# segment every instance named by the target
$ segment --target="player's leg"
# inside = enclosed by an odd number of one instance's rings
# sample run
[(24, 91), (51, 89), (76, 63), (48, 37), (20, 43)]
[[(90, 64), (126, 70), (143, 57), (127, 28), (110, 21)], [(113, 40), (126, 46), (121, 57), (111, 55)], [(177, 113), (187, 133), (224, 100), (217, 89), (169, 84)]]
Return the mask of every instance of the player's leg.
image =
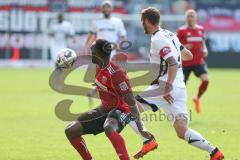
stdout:
[(87, 148), (86, 144), (83, 138), (82, 139), (83, 132), (83, 128), (80, 122), (76, 121), (74, 121), (65, 129), (65, 133), (68, 139), (74, 148), (76, 149), (83, 159), (84, 160), (92, 160), (92, 157), (90, 153)]
[(188, 114), (186, 102), (187, 98), (186, 91), (186, 89), (182, 88), (176, 88), (175, 86), (175, 88), (171, 93), (174, 98), (174, 102), (171, 104), (162, 104), (164, 110), (167, 115), (173, 117), (172, 122), (173, 120), (173, 125), (177, 134), (178, 137), (186, 141), (191, 145), (203, 150), (207, 151), (213, 158), (216, 153), (220, 156), (217, 157), (223, 157), (223, 155), (217, 148), (212, 146), (201, 134), (196, 131), (193, 130), (188, 127)]
[(209, 82), (209, 80), (207, 71), (207, 67), (204, 63), (203, 65), (199, 65), (195, 66), (194, 72), (196, 76), (200, 78), (201, 82), (201, 83), (198, 90), (197, 96), (193, 99), (195, 106), (195, 108), (198, 113), (201, 112), (201, 108), (200, 99), (207, 89)]
[(174, 127), (179, 138), (180, 138), (188, 142), (188, 144), (189, 144), (202, 150), (203, 150), (207, 151), (210, 155), (211, 156), (211, 160), (222, 160), (224, 157), (223, 153), (216, 147), (212, 146), (201, 134), (196, 131), (189, 128), (188, 127), (188, 122), (186, 118), (178, 118), (180, 119), (176, 119), (174, 123)]
[(125, 126), (127, 124), (130, 122), (130, 115), (127, 114), (120, 111), (120, 110), (115, 109), (111, 111), (110, 111), (106, 120), (104, 124), (104, 130), (106, 135), (111, 142), (115, 149), (118, 155), (120, 160), (130, 160), (125, 144), (124, 140), (120, 134), (119, 134), (121, 131)]
[(65, 133), (68, 139), (72, 145), (78, 152), (84, 160), (92, 160), (92, 157), (90, 153), (82, 136), (86, 134), (93, 134), (95, 135), (104, 131), (103, 126), (105, 120), (107, 116), (107, 112), (100, 107), (87, 112), (82, 114), (81, 115), (77, 120), (73, 122), (65, 129)]
[(197, 97), (199, 100), (203, 94), (204, 94), (207, 89), (209, 82), (208, 74), (206, 73), (202, 74), (200, 76), (201, 81), (201, 85), (200, 85)]
[(184, 80), (185, 84), (186, 84), (192, 71), (192, 67), (190, 66), (188, 67), (183, 67)]

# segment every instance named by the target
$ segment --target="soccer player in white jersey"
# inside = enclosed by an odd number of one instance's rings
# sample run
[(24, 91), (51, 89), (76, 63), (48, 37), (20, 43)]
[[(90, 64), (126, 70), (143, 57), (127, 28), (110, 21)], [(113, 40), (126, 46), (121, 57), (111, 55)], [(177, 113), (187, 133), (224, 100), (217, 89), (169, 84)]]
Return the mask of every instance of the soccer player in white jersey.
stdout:
[[(164, 111), (167, 116), (172, 118), (173, 126), (179, 138), (180, 138), (188, 142), (188, 144), (192, 145), (200, 149), (207, 151), (210, 155), (210, 160), (222, 160), (224, 157), (223, 153), (217, 148), (212, 146), (202, 135), (188, 127), (187, 97), (182, 68), (182, 60), (181, 52), (190, 52), (182, 46), (175, 34), (167, 30), (162, 29), (159, 25), (160, 17), (160, 12), (156, 8), (150, 7), (143, 10), (141, 15), (141, 19), (142, 23), (145, 33), (151, 35), (150, 61), (153, 66), (153, 70), (156, 74), (156, 78), (151, 85), (143, 92), (139, 94), (136, 98), (139, 102), (139, 109), (143, 112), (151, 109), (155, 111), (161, 107)], [(138, 155), (134, 156), (136, 158), (142, 157), (141, 150)]]
[[(84, 52), (85, 54), (89, 52), (88, 51), (93, 42), (97, 39), (103, 39), (107, 40), (112, 43), (117, 44), (120, 37), (120, 42), (125, 41), (126, 39), (126, 31), (123, 23), (121, 19), (114, 17), (111, 16), (113, 6), (112, 2), (107, 0), (108, 1), (103, 1), (102, 5), (102, 9), (103, 17), (93, 21), (92, 26), (91, 28), (84, 47)], [(113, 50), (111, 54), (111, 58), (115, 56), (117, 54), (116, 51), (117, 50)]]
[(67, 37), (71, 37), (74, 35), (75, 31), (73, 25), (69, 22), (65, 20), (64, 19), (63, 14), (59, 13), (57, 17), (57, 23), (53, 23), (50, 27), (49, 29), (49, 33), (48, 33), (51, 38), (50, 43), (50, 47), (51, 59), (54, 65), (54, 62), (55, 64), (57, 58), (57, 54), (59, 50), (67, 47), (67, 41), (66, 43)]

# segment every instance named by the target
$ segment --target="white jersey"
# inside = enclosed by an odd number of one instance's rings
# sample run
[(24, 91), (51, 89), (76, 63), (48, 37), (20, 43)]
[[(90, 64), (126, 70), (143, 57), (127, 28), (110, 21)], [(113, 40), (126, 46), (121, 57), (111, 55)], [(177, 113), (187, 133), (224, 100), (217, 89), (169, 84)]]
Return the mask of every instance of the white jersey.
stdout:
[(182, 88), (186, 88), (185, 86), (182, 68), (181, 52), (180, 49), (181, 44), (179, 40), (175, 34), (167, 30), (162, 29), (158, 29), (160, 30), (158, 31), (152, 35), (151, 39), (150, 60), (151, 63), (153, 67), (153, 71), (157, 78), (158, 76), (160, 81), (164, 81), (166, 82), (168, 78), (168, 68), (167, 64), (165, 60), (170, 57), (173, 56), (176, 60), (177, 61), (179, 66), (176, 77), (173, 83), (173, 87), (174, 86)]
[[(117, 44), (120, 36), (126, 36), (126, 31), (123, 23), (121, 19), (113, 17), (109, 17), (111, 18), (101, 18), (97, 20), (93, 21), (92, 27), (90, 31), (96, 34), (96, 39), (101, 39), (108, 40), (109, 42)], [(111, 54), (111, 58), (115, 56), (117, 54), (116, 51), (117, 50), (113, 50)]]
[(59, 50), (67, 47), (67, 43), (66, 39), (67, 35), (74, 35), (75, 32), (74, 29), (73, 25), (69, 22), (68, 21), (64, 21), (61, 23), (55, 23), (50, 26), (49, 33), (53, 33), (55, 35), (51, 38), (50, 43), (50, 48), (51, 58), (54, 64), (57, 58), (57, 54)]
[(58, 23), (54, 24), (50, 27), (50, 31), (49, 32), (54, 34), (54, 36), (52, 40), (53, 44), (61, 46), (66, 46), (66, 39), (67, 35), (74, 35), (74, 29), (73, 25), (70, 22), (66, 21), (61, 22), (63, 23)]
[(123, 23), (121, 19), (113, 17), (109, 17), (111, 18), (101, 18), (97, 20), (93, 21), (92, 27), (90, 31), (96, 34), (98, 40), (99, 39), (104, 39), (109, 41), (110, 42), (117, 43), (118, 39), (122, 36), (126, 36), (126, 31)]

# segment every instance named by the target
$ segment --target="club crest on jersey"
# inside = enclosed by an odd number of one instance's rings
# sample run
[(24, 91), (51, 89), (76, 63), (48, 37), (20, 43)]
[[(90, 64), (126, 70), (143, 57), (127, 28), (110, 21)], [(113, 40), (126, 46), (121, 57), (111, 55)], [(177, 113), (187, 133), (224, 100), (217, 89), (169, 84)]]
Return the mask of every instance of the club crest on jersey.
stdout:
[(191, 32), (187, 32), (187, 36), (191, 36)]
[(168, 46), (163, 48), (160, 50), (160, 54), (163, 58), (164, 57), (168, 54), (171, 53), (171, 48)]
[(102, 79), (102, 83), (104, 83), (104, 85), (107, 81), (107, 77), (103, 76)]
[(123, 91), (127, 91), (128, 90), (128, 86), (126, 82), (124, 81), (125, 82), (121, 82), (119, 85), (120, 89)]

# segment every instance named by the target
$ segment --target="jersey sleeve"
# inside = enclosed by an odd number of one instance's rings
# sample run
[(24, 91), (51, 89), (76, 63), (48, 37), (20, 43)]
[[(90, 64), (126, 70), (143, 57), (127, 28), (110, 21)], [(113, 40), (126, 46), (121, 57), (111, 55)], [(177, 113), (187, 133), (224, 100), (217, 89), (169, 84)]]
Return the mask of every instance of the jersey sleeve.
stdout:
[(118, 26), (118, 32), (119, 36), (126, 36), (126, 30), (122, 21), (122, 20), (119, 19)]
[(156, 48), (160, 56), (165, 60), (170, 57), (175, 55), (173, 53), (173, 52), (171, 48), (171, 44), (168, 41), (168, 40), (162, 37), (161, 38), (154, 40), (153, 44), (154, 46), (154, 48)]
[(96, 21), (93, 21), (91, 27), (90, 32), (95, 33), (97, 33), (97, 26)]
[(118, 70), (120, 71), (116, 71), (112, 76), (112, 81), (114, 89), (118, 92), (117, 93), (121, 95), (132, 92), (131, 86), (126, 73), (122, 70)]

